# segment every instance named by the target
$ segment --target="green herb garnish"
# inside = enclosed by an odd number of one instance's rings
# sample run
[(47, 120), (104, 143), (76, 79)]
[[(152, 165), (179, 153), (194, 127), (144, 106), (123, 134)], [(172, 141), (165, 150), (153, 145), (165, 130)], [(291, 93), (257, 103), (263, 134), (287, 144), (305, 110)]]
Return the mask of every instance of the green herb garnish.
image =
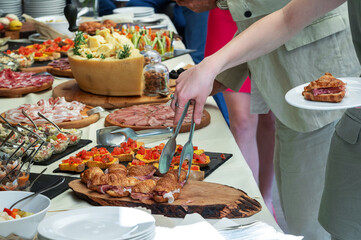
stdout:
[(119, 50), (117, 54), (118, 59), (124, 59), (129, 57), (131, 53), (130, 54), (131, 48), (129, 45), (123, 45), (123, 50)]
[(93, 55), (92, 54), (88, 54), (87, 52), (86, 57), (89, 59), (93, 58)]
[(80, 55), (79, 51), (80, 47), (80, 45), (86, 44), (86, 39), (84, 37), (83, 32), (79, 31), (77, 31), (76, 34), (74, 41), (74, 45), (73, 52), (75, 55)]
[(103, 54), (101, 54), (100, 58), (103, 59), (105, 59), (105, 55)]

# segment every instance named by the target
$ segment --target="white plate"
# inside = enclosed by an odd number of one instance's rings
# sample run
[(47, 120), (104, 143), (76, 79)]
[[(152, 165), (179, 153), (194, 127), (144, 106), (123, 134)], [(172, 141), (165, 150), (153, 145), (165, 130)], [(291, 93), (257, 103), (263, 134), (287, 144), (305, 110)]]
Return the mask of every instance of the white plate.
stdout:
[(113, 13), (122, 14), (129, 13), (133, 13), (134, 17), (141, 16), (149, 16), (154, 14), (154, 9), (150, 7), (124, 7), (122, 8), (118, 8), (113, 10)]
[(146, 239), (146, 236), (154, 233), (155, 229), (155, 219), (149, 214), (143, 211), (132, 208), (120, 207), (91, 207), (89, 208), (78, 209), (60, 213), (44, 219), (38, 226), (38, 232), (40, 239), (51, 239), (56, 240), (60, 239), (75, 240), (85, 239), (89, 240), (108, 239), (116, 240), (125, 239)]
[(349, 78), (338, 78), (346, 83), (346, 92), (345, 96), (341, 102), (337, 103), (320, 102), (314, 101), (305, 100), (302, 95), (302, 91), (304, 91), (304, 87), (310, 83), (303, 84), (288, 91), (285, 96), (286, 101), (291, 105), (299, 108), (311, 110), (334, 110), (351, 108), (361, 106), (361, 78), (355, 77), (351, 77)]

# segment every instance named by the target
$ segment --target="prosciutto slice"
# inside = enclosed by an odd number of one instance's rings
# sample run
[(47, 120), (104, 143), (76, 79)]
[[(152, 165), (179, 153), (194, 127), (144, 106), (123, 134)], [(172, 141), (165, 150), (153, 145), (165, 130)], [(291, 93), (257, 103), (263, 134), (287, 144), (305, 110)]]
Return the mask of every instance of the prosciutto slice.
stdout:
[(28, 87), (32, 86), (39, 87), (46, 83), (52, 82), (54, 80), (53, 76), (49, 75), (45, 75), (31, 76), (35, 73), (33, 72), (14, 72), (10, 69), (6, 69), (0, 72), (0, 88), (7, 88), (12, 89)]

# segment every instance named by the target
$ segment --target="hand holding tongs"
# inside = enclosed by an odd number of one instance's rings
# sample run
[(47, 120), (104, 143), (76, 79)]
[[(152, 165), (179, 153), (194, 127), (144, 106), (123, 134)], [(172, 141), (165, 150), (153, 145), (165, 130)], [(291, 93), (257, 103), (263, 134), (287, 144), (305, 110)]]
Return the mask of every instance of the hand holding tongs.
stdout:
[[(168, 172), (172, 159), (175, 153), (176, 145), (176, 138), (178, 134), (185, 116), (188, 110), (190, 104), (192, 100), (189, 100), (186, 104), (184, 108), (183, 112), (179, 120), (175, 131), (172, 137), (168, 141), (162, 151), (159, 162), (159, 169), (160, 173), (164, 174), (164, 173)], [(181, 172), (182, 164), (185, 159), (189, 160), (188, 164), (189, 166), (186, 178), (187, 181), (190, 172), (193, 156), (193, 149), (192, 140), (195, 127), (194, 117), (194, 113), (195, 105), (193, 109), (192, 120), (189, 138), (187, 143), (185, 144), (181, 153), (178, 176), (179, 177)]]

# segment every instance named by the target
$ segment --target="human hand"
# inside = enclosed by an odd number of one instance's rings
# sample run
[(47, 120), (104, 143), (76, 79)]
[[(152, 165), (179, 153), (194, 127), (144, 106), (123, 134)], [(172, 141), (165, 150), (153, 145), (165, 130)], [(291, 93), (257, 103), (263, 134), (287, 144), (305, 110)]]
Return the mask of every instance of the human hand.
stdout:
[(216, 2), (216, 0), (176, 0), (176, 3), (181, 6), (184, 6), (195, 12), (199, 12), (197, 13), (208, 11), (217, 7)]
[(183, 109), (187, 102), (191, 99), (195, 100), (194, 119), (195, 123), (198, 124), (201, 122), (201, 119), (205, 102), (207, 98), (211, 92), (213, 87), (213, 82), (216, 76), (216, 72), (212, 72), (210, 67), (206, 60), (203, 60), (201, 63), (181, 73), (176, 82), (176, 87), (171, 104), (172, 109), (175, 111), (174, 124), (178, 122), (181, 115), (182, 115)]

